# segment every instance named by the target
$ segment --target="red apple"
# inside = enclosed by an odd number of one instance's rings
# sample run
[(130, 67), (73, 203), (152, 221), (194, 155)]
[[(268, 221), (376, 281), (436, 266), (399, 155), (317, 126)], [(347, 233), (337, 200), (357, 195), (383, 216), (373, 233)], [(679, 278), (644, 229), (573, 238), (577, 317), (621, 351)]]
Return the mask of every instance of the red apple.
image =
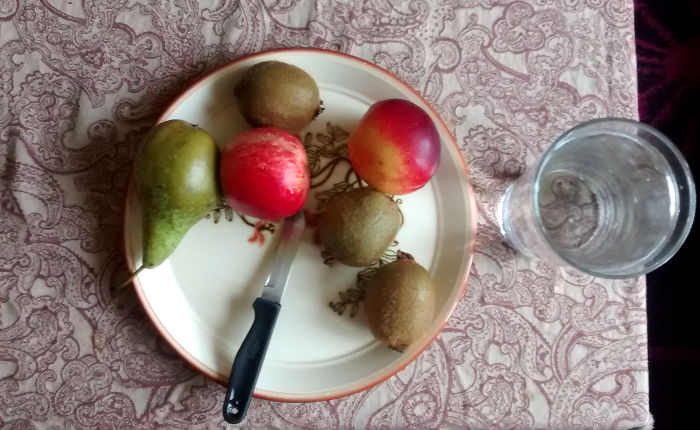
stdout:
[(252, 129), (241, 133), (227, 143), (221, 155), (220, 176), (222, 191), (228, 205), (238, 212), (262, 219), (280, 219), (293, 214), (302, 208), (308, 194), (310, 182), (305, 149), (297, 137), (280, 129), (267, 127)]
[(350, 137), (348, 144), (349, 158), (354, 169), (361, 178), (376, 190), (393, 195), (410, 193), (424, 186), (436, 172), (440, 156), (440, 139), (437, 129), (428, 114), (418, 106), (408, 101), (399, 99), (388, 99), (373, 104), (365, 114), (356, 129)]

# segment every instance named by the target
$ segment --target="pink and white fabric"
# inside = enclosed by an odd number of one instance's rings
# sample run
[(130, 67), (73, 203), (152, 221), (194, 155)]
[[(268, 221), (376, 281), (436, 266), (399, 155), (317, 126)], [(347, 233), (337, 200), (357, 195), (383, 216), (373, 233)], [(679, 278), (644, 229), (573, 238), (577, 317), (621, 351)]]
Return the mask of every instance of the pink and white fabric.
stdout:
[(348, 397), (318, 403), (296, 404), (254, 400), (244, 428), (526, 429), (625, 429), (650, 425), (644, 278), (613, 282), (522, 258), (501, 241), (495, 217), (496, 204), (507, 184), (533, 162), (558, 134), (583, 120), (605, 116), (637, 117), (636, 75), (632, 0), (441, 0), (321, 1), (281, 0), (0, 0), (0, 427), (8, 429), (129, 428), (205, 429), (226, 427), (220, 414), (224, 389), (189, 369), (152, 328), (132, 293), (114, 293), (108, 288), (127, 276), (121, 246), (121, 217), (134, 149), (164, 107), (198, 76), (244, 54), (280, 47), (315, 47), (351, 53), (387, 69), (416, 89), (442, 115), (463, 151), (477, 196), (479, 226), (475, 259), (465, 294), (443, 332), (416, 361), (381, 385)]

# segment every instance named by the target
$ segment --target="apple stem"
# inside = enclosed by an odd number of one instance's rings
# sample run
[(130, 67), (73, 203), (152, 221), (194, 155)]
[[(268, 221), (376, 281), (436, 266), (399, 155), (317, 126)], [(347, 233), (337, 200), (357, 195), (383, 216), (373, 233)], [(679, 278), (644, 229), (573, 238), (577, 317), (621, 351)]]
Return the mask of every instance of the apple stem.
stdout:
[(130, 275), (128, 279), (127, 279), (122, 283), (115, 287), (115, 291), (119, 291), (123, 289), (128, 286), (141, 271), (146, 268), (145, 265), (141, 265), (134, 273)]

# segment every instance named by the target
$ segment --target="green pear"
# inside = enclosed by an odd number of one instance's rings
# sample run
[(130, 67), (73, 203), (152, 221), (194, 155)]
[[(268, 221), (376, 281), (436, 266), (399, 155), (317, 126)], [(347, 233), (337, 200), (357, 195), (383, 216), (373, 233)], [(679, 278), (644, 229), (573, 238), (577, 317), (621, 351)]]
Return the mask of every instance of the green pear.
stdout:
[(137, 196), (142, 208), (143, 266), (149, 269), (158, 266), (171, 255), (190, 228), (215, 207), (219, 200), (218, 169), (218, 150), (214, 139), (205, 131), (185, 121), (179, 120), (169, 120), (156, 125), (145, 137), (135, 158), (134, 175)]

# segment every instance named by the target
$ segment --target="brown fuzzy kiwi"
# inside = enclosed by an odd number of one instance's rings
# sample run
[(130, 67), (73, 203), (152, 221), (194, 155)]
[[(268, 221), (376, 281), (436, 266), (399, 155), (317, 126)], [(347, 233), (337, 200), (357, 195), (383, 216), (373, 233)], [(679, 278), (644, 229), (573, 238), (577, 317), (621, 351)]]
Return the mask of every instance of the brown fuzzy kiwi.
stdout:
[(402, 223), (402, 216), (397, 204), (384, 194), (369, 188), (357, 188), (337, 195), (327, 203), (326, 207), (319, 220), (318, 228), (320, 241), (325, 248), (337, 261), (350, 266), (363, 267), (371, 264), (379, 259), (395, 237)]
[(433, 320), (435, 303), (435, 286), (429, 272), (411, 258), (400, 258), (393, 262), (379, 267), (373, 277), (368, 283), (366, 287), (365, 310), (371, 331), (375, 337), (397, 351), (403, 351), (410, 345), (423, 336)]
[(321, 111), (321, 104), (318, 87), (312, 77), (302, 69), (289, 64), (277, 61), (265, 61), (254, 65), (246, 71), (235, 89), (235, 94), (239, 101), (239, 107), (244, 118), (252, 125), (256, 127), (277, 127), (294, 134), (298, 133), (310, 123)]

